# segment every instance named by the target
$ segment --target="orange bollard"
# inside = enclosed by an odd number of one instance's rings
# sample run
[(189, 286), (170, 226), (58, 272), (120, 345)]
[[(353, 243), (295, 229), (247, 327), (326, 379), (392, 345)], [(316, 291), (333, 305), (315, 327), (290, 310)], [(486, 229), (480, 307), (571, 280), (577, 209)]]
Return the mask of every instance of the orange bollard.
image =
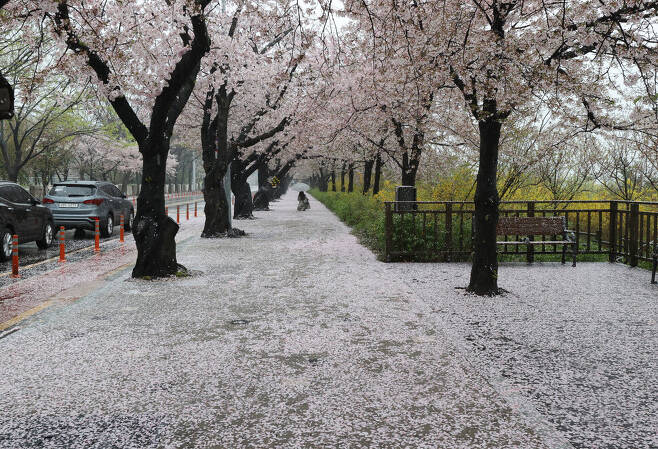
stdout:
[(18, 235), (13, 235), (12, 244), (12, 273), (11, 278), (20, 278), (19, 271), (18, 247)]
[(62, 263), (66, 262), (65, 251), (65, 231), (64, 226), (60, 226), (59, 241), (60, 241), (59, 248), (59, 262)]
[(176, 222), (179, 223), (180, 223), (180, 207), (178, 204), (176, 207), (177, 211), (176, 212)]
[(195, 202), (194, 205), (194, 217), (197, 217), (197, 202)]
[(189, 209), (189, 203), (187, 203), (186, 206), (186, 220), (189, 220), (190, 216)]
[(165, 213), (168, 217), (169, 213), (168, 208), (166, 205), (165, 209)]
[(100, 253), (100, 225), (99, 220), (97, 217), (95, 220), (95, 243), (94, 252), (96, 253)]
[(124, 243), (124, 215), (121, 215), (120, 218), (120, 242), (123, 243)]

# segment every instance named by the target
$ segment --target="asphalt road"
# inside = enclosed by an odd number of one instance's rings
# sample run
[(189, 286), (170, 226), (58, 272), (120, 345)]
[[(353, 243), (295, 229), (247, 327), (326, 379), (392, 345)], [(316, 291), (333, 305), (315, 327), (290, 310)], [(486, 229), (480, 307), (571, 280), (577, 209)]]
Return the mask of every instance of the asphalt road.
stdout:
[[(19, 261), (20, 267), (19, 271), (22, 279), (30, 277), (36, 274), (47, 272), (57, 266), (59, 255), (59, 231), (57, 230), (56, 238), (50, 248), (41, 251), (34, 242), (19, 245)], [(65, 247), (67, 261), (77, 261), (94, 255), (94, 231), (85, 231), (85, 236), (74, 238), (75, 230), (66, 230), (65, 235)], [(183, 224), (186, 219), (186, 211), (185, 204), (190, 203), (190, 216), (193, 216), (194, 211), (193, 207), (194, 199), (187, 200), (172, 200), (166, 203), (169, 209), (169, 215), (176, 220), (176, 206), (180, 205), (180, 219)], [(105, 250), (115, 248), (120, 244), (119, 239), (120, 230), (118, 224), (112, 236), (100, 239), (101, 250)], [(15, 281), (11, 276), (11, 260), (4, 263), (0, 262), (0, 288)], [(200, 213), (205, 203), (201, 200), (197, 200), (197, 208)]]

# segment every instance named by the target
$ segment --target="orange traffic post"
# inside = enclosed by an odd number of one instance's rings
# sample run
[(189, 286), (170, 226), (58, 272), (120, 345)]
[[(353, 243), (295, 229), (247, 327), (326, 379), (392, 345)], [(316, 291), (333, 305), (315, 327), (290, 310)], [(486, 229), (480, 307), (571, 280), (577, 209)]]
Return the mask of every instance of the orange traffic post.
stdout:
[(124, 241), (124, 215), (121, 215), (120, 218), (120, 242), (123, 243)]
[(12, 244), (12, 273), (11, 278), (20, 278), (19, 271), (18, 247), (18, 235), (13, 235)]
[(187, 203), (186, 206), (186, 220), (189, 220), (190, 216), (189, 209), (189, 203)]
[(195, 202), (194, 205), (194, 217), (197, 217), (197, 202)]
[(178, 204), (176, 207), (177, 211), (176, 212), (176, 222), (179, 223), (180, 223), (180, 207)]
[(100, 253), (100, 225), (99, 220), (97, 217), (95, 220), (95, 243), (94, 252), (96, 253)]
[(60, 226), (59, 239), (59, 262), (62, 263), (66, 262), (65, 249), (65, 230), (64, 226)]
[(165, 213), (168, 217), (169, 213), (168, 208), (166, 205), (165, 209)]

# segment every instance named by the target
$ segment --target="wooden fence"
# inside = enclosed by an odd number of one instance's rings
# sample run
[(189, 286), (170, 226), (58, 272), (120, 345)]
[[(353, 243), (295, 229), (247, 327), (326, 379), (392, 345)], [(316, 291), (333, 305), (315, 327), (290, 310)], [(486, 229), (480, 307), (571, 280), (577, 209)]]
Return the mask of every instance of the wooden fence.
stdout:
[[(658, 202), (600, 201), (509, 201), (499, 203), (500, 216), (533, 217), (564, 216), (578, 243), (579, 255), (588, 254), (607, 255), (608, 261), (621, 261), (635, 267), (641, 261), (651, 261), (653, 252), (658, 239)], [(475, 206), (472, 202), (385, 202), (385, 256), (387, 261), (405, 260), (412, 261), (463, 261), (469, 259), (472, 251), (472, 220)], [(500, 245), (499, 254), (521, 256), (531, 263), (536, 255), (559, 255), (562, 249), (557, 246), (546, 244), (529, 249), (522, 245)], [(511, 236), (499, 236), (499, 240), (517, 241), (525, 236)], [(541, 236), (542, 240), (556, 239), (554, 236)]]

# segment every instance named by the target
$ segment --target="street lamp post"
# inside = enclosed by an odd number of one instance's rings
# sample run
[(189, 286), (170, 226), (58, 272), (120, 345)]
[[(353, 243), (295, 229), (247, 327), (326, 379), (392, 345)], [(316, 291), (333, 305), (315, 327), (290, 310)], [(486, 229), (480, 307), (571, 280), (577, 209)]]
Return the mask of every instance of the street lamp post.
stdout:
[(0, 120), (6, 120), (11, 119), (14, 115), (14, 90), (13, 88), (2, 74), (0, 72)]

